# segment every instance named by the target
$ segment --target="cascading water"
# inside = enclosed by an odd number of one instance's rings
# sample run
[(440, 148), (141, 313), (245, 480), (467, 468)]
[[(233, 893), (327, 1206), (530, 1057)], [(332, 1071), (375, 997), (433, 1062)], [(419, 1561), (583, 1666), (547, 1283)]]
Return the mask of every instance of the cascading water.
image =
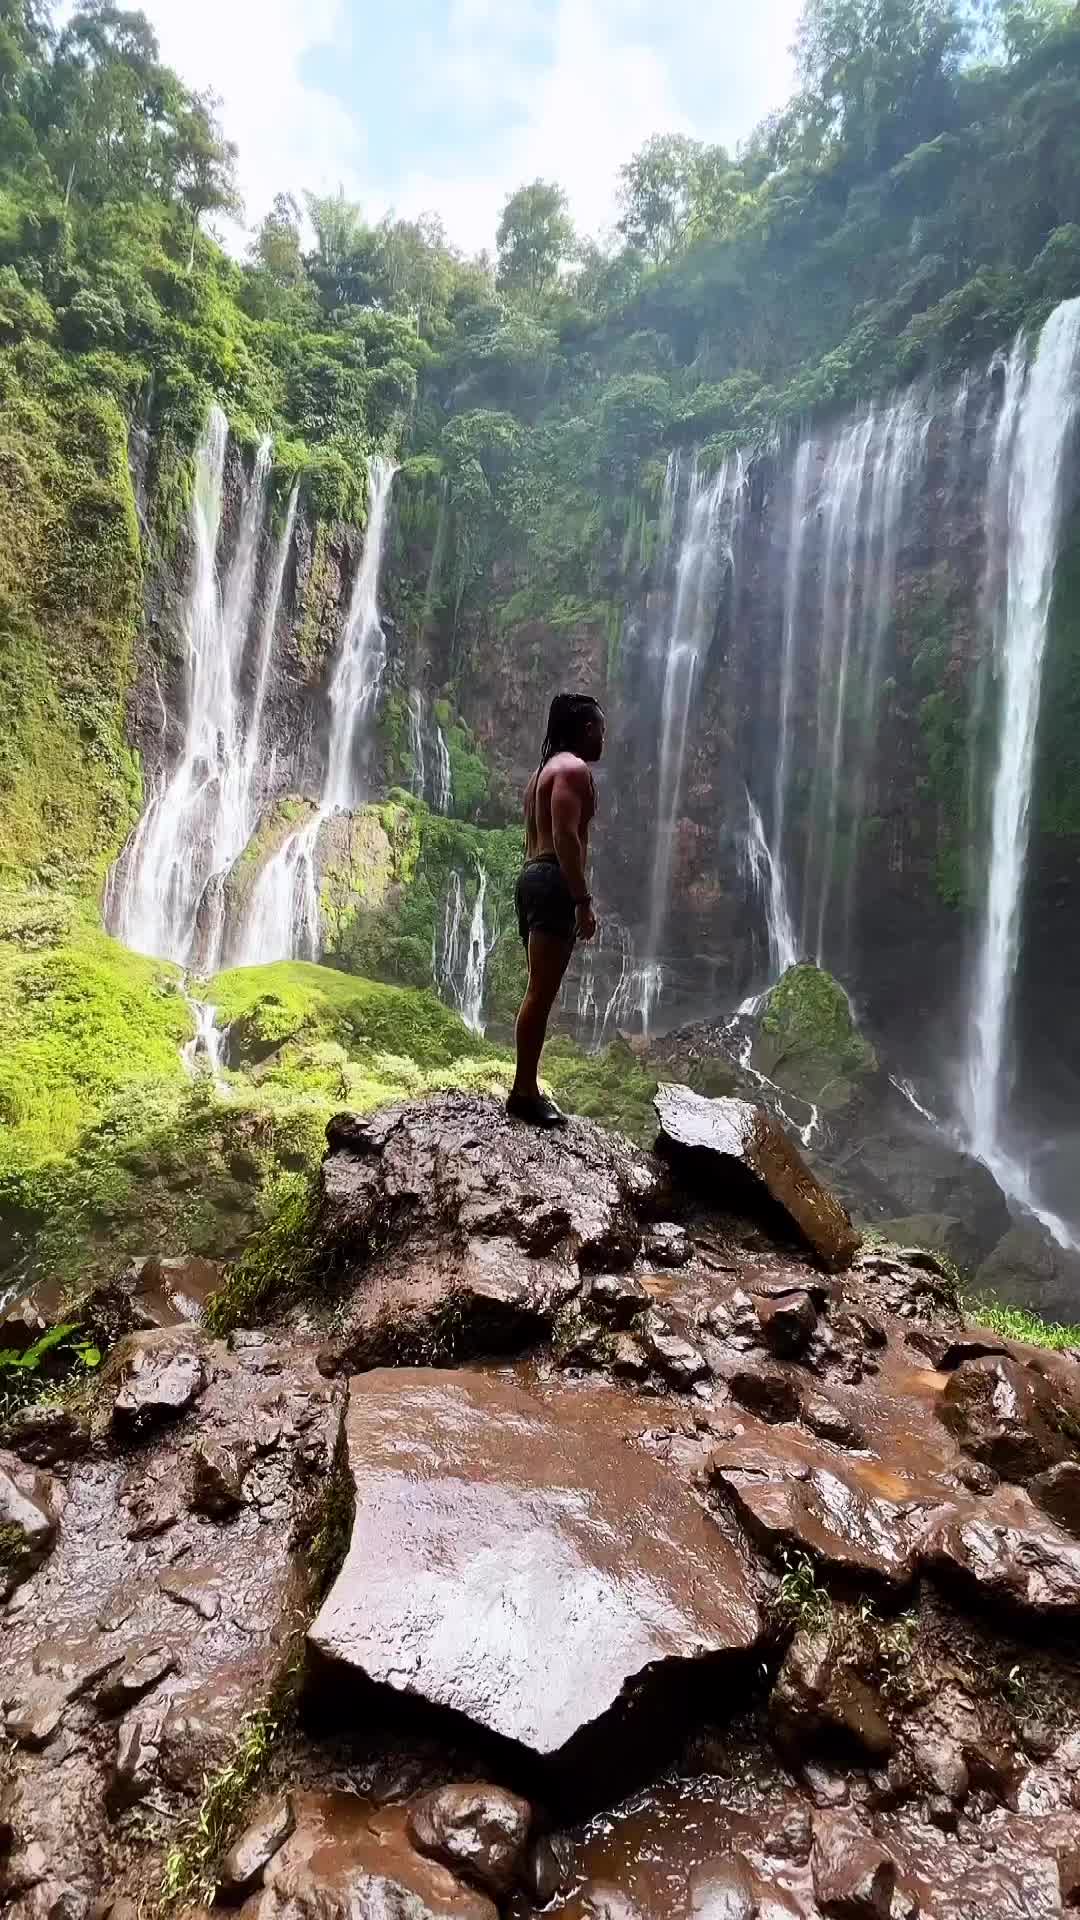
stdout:
[(782, 871), (768, 843), (760, 813), (747, 790), (748, 828), (744, 846), (747, 866), (765, 906), (770, 954), (770, 979), (773, 984), (798, 961), (799, 953), (796, 934), (788, 905)]
[(195, 1000), (185, 989), (185, 995), (195, 1020), (195, 1034), (182, 1048), (181, 1055), (186, 1071), (195, 1079), (203, 1068), (221, 1091), (226, 1091), (227, 1085), (222, 1079), (222, 1049), (223, 1035), (216, 1025), (217, 1007), (203, 1000)]
[[(668, 914), (690, 713), (694, 694), (711, 641), (722, 589), (733, 568), (733, 532), (744, 497), (745, 472), (741, 455), (725, 462), (714, 478), (708, 479), (696, 465), (691, 475), (676, 573), (675, 605), (665, 639), (660, 717), (659, 766), (645, 969), (656, 969)], [(673, 491), (678, 482), (678, 467), (669, 464), (668, 483)]]
[(484, 923), (488, 873), (478, 860), (476, 894), (467, 927), (464, 889), (460, 874), (455, 871), (451, 876), (444, 905), (442, 928), (433, 935), (432, 972), (436, 986), (445, 999), (456, 1008), (466, 1026), (479, 1035), (484, 1033), (483, 1004), (487, 965), (495, 941)]
[(1007, 1090), (1009, 1018), (1020, 942), (1020, 913), (1029, 835), (1032, 785), (1043, 665), (1061, 522), (1064, 461), (1080, 406), (1080, 298), (1059, 305), (1045, 325), (1033, 361), (1023, 340), (1018, 340), (1009, 359), (988, 498), (989, 516), (1000, 509), (1003, 485), (1007, 519), (1006, 578), (1003, 619), (996, 636), (1000, 700), (998, 751), (992, 801), (989, 864), (983, 930), (975, 979), (966, 1096), (967, 1121), (972, 1151), (991, 1168), (1003, 1189), (1036, 1214), (1063, 1244), (1074, 1244), (1066, 1226), (1037, 1206), (1024, 1170), (1012, 1161), (1003, 1140), (1003, 1112)]
[(413, 688), (409, 691), (407, 702), (409, 756), (412, 764), (410, 780), (411, 791), (419, 800), (425, 797), (426, 777), (424, 737), (424, 726), (425, 720), (423, 696), (419, 689)]
[(245, 842), (255, 827), (259, 803), (259, 789), (265, 753), (263, 727), (276, 629), (283, 597), (285, 577), (294, 538), (299, 498), (298, 482), (292, 490), (272, 566), (259, 640), (251, 714), (246, 727), (243, 766), (244, 809), (247, 827)]
[[(568, 981), (559, 1000), (564, 1011), (572, 1016), (574, 1031), (580, 1042), (595, 1052), (619, 1031), (637, 1029), (646, 1037), (663, 988), (663, 973), (658, 965), (642, 965), (636, 959), (632, 937), (626, 926), (617, 920), (601, 918), (596, 939), (580, 948), (580, 969), (575, 987)], [(607, 956), (618, 956), (618, 972), (606, 964)], [(607, 991), (599, 984), (604, 973), (609, 983)]]
[(385, 641), (378, 604), (378, 586), (395, 465), (380, 455), (368, 460), (369, 510), (364, 542), (341, 646), (330, 684), (331, 729), (326, 772), (321, 798), (314, 813), (288, 836), (264, 866), (251, 892), (237, 946), (238, 964), (253, 965), (290, 957), (318, 959), (321, 933), (316, 856), (322, 824), (337, 810), (353, 811), (363, 797), (363, 775), (356, 758), (369, 743), (385, 662)]
[[(190, 522), (194, 561), (183, 619), (187, 658), (187, 697), (183, 749), (178, 765), (161, 779), (113, 875), (107, 897), (110, 929), (130, 947), (184, 964), (197, 960), (206, 968), (216, 963), (222, 932), (220, 878), (240, 852), (247, 838), (244, 771), (244, 726), (240, 687), (241, 669), (253, 607), (259, 541), (265, 512), (272, 443), (264, 439), (244, 491), (236, 546), (223, 591), (219, 585), (218, 563), (228, 426), (222, 410), (214, 406), (197, 452)], [(200, 927), (200, 906), (207, 903)]]
[(792, 720), (795, 696), (800, 629), (800, 592), (803, 552), (809, 516), (810, 484), (814, 445), (812, 440), (804, 439), (797, 448), (792, 478), (783, 608), (783, 631), (777, 741), (773, 788), (773, 816), (770, 858), (773, 869), (782, 876), (784, 869), (784, 844), (792, 749)]
[(436, 722), (435, 731), (435, 762), (433, 776), (433, 798), (435, 811), (442, 815), (449, 815), (452, 804), (452, 772), (449, 751), (441, 726)]

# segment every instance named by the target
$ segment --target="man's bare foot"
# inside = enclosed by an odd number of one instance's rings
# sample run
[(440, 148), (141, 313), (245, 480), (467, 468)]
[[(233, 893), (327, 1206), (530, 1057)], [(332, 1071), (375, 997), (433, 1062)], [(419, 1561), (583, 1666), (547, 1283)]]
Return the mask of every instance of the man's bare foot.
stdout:
[(509, 1116), (544, 1129), (561, 1128), (567, 1126), (567, 1117), (552, 1099), (539, 1093), (532, 1095), (511, 1092), (507, 1099), (506, 1110)]

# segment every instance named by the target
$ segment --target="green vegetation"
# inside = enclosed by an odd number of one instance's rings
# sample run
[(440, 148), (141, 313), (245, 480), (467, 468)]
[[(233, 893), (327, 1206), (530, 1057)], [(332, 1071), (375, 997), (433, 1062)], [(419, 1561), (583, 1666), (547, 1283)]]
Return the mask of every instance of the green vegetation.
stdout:
[(858, 1031), (846, 991), (832, 976), (807, 962), (790, 968), (769, 995), (753, 1057), (756, 1065), (781, 1084), (805, 1098), (834, 1106), (845, 1104), (850, 1096), (852, 1078), (876, 1070), (877, 1062), (872, 1046)]
[(162, 1870), (161, 1901), (166, 1907), (189, 1895), (213, 1900), (217, 1883), (216, 1866), (250, 1801), (254, 1789), (263, 1772), (279, 1729), (279, 1718), (269, 1707), (246, 1715), (229, 1760), (219, 1770), (204, 1777), (201, 1802), (182, 1836), (168, 1849)]
[(1004, 1305), (992, 1300), (976, 1299), (964, 1302), (965, 1312), (976, 1324), (987, 1328), (1002, 1337), (1053, 1350), (1080, 1347), (1080, 1325), (1068, 1326), (1046, 1321), (1024, 1308)]

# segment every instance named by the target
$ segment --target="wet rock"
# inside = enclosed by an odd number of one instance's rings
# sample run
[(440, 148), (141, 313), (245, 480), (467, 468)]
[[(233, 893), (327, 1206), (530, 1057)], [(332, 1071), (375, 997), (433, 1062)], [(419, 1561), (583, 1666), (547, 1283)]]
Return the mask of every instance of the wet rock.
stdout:
[(645, 1236), (644, 1248), (647, 1258), (664, 1267), (678, 1268), (687, 1265), (692, 1255), (692, 1248), (688, 1234), (682, 1226), (672, 1222), (658, 1222), (649, 1227)]
[(737, 1857), (707, 1861), (695, 1868), (690, 1878), (688, 1914), (704, 1920), (756, 1920), (760, 1910), (755, 1888), (755, 1877), (745, 1861)]
[(789, 1860), (804, 1866), (810, 1859), (813, 1840), (813, 1822), (810, 1814), (805, 1808), (791, 1808), (783, 1816), (770, 1837), (769, 1851), (776, 1858)]
[(328, 1127), (329, 1154), (322, 1167), (319, 1230), (343, 1261), (366, 1256), (374, 1246), (392, 1246), (408, 1236), (438, 1240), (495, 1237), (509, 1240), (527, 1254), (546, 1257), (558, 1251), (588, 1270), (631, 1264), (641, 1243), (640, 1219), (658, 1207), (666, 1185), (661, 1165), (588, 1121), (574, 1120), (565, 1131), (527, 1137), (496, 1099), (452, 1092), (419, 1104), (387, 1108), (365, 1120), (341, 1114)]
[(69, 1409), (59, 1406), (34, 1405), (20, 1409), (13, 1415), (5, 1431), (6, 1442), (12, 1453), (25, 1462), (42, 1467), (49, 1467), (78, 1457), (85, 1453), (90, 1443), (89, 1431), (83, 1418)]
[(219, 1263), (196, 1256), (165, 1258), (153, 1256), (131, 1262), (116, 1284), (130, 1298), (132, 1321), (137, 1328), (148, 1330), (187, 1324), (202, 1325), (208, 1304), (221, 1285), (224, 1271)]
[(823, 1395), (813, 1393), (803, 1399), (800, 1417), (805, 1425), (819, 1437), (841, 1446), (858, 1448), (863, 1442), (863, 1434), (856, 1422), (841, 1408)]
[(528, 1857), (522, 1879), (523, 1889), (534, 1905), (540, 1908), (546, 1907), (561, 1893), (565, 1892), (572, 1879), (572, 1862), (569, 1844), (559, 1836), (543, 1835), (534, 1845)]
[(401, 1807), (378, 1809), (350, 1794), (295, 1792), (292, 1797), (296, 1827), (265, 1867), (262, 1891), (251, 1896), (241, 1910), (245, 1920), (397, 1920), (497, 1920), (497, 1908), (485, 1895), (467, 1886), (444, 1865), (421, 1854), (410, 1843), (406, 1829), (407, 1812)]
[(1080, 1846), (1061, 1849), (1058, 1855), (1059, 1876), (1062, 1905), (1067, 1909), (1074, 1909), (1080, 1906)]
[(207, 1567), (170, 1569), (159, 1576), (158, 1584), (162, 1593), (179, 1604), (193, 1609), (201, 1619), (209, 1621), (218, 1617), (221, 1605), (220, 1577), (212, 1566)]
[(245, 1506), (244, 1481), (252, 1460), (252, 1448), (237, 1438), (227, 1441), (208, 1438), (200, 1441), (193, 1452), (191, 1506), (194, 1511), (219, 1520), (228, 1519)]
[(649, 1372), (650, 1360), (641, 1343), (630, 1333), (623, 1331), (614, 1334), (609, 1361), (611, 1372), (618, 1378), (639, 1379)]
[(111, 1427), (118, 1440), (138, 1439), (162, 1424), (177, 1419), (191, 1408), (207, 1388), (206, 1349), (196, 1331), (187, 1327), (135, 1334), (124, 1341), (112, 1358), (109, 1371), (121, 1381), (111, 1413)]
[(1080, 1255), (1058, 1247), (1046, 1230), (1034, 1223), (1024, 1226), (1004, 1223), (998, 1241), (979, 1266), (974, 1278), (978, 1295), (1025, 1306), (1048, 1321), (1069, 1323), (1074, 1319), (1080, 1284)]
[(106, 1803), (109, 1812), (115, 1818), (126, 1809), (137, 1804), (149, 1794), (155, 1783), (161, 1731), (164, 1715), (163, 1709), (151, 1707), (144, 1711), (131, 1714), (121, 1724), (118, 1730), (115, 1760), (107, 1782)]
[(422, 1853), (442, 1861), (448, 1868), (497, 1898), (509, 1894), (524, 1872), (533, 1813), (528, 1802), (498, 1787), (477, 1783), (442, 1787), (422, 1796), (409, 1808), (407, 1830), (413, 1845)]
[(1062, 1461), (1035, 1477), (1030, 1483), (1028, 1490), (1035, 1503), (1070, 1534), (1080, 1537), (1080, 1463), (1073, 1461)]
[(817, 1311), (808, 1293), (798, 1291), (778, 1296), (758, 1298), (756, 1305), (765, 1345), (778, 1358), (795, 1358), (804, 1352), (817, 1324)]
[(296, 1829), (291, 1796), (281, 1793), (261, 1804), (244, 1832), (226, 1853), (221, 1867), (220, 1888), (228, 1897), (238, 1898), (261, 1886), (266, 1867)]
[(708, 1363), (698, 1349), (680, 1334), (659, 1313), (651, 1312), (643, 1324), (641, 1336), (645, 1350), (652, 1362), (677, 1389), (686, 1390), (709, 1373)]
[(726, 1376), (727, 1384), (732, 1395), (738, 1402), (769, 1422), (783, 1423), (798, 1419), (801, 1411), (801, 1401), (798, 1388), (787, 1376), (762, 1365), (738, 1367)]
[(730, 1198), (731, 1203), (771, 1203), (767, 1211), (780, 1210), (828, 1268), (839, 1271), (849, 1266), (861, 1242), (841, 1204), (816, 1179), (781, 1128), (764, 1109), (736, 1099), (708, 1100), (684, 1087), (661, 1084), (655, 1102), (660, 1125), (660, 1145), (687, 1172), (708, 1170), (711, 1187)]
[(450, 1708), (542, 1755), (563, 1754), (586, 1728), (617, 1741), (618, 1707), (630, 1682), (661, 1691), (683, 1662), (754, 1645), (759, 1617), (738, 1553), (671, 1469), (638, 1444), (648, 1422), (644, 1405), (612, 1388), (551, 1380), (526, 1389), (500, 1374), (388, 1370), (354, 1380), (345, 1432), (356, 1507), (348, 1558), (308, 1635), (316, 1651), (372, 1680)]
[(939, 1403), (940, 1416), (954, 1437), (971, 1455), (1010, 1480), (1026, 1481), (1073, 1453), (1080, 1430), (1075, 1414), (1061, 1405), (1047, 1380), (1034, 1370), (1009, 1357), (988, 1357), (963, 1362), (951, 1375)]
[(893, 1737), (879, 1696), (859, 1670), (859, 1662), (872, 1669), (874, 1649), (858, 1644), (858, 1630), (853, 1627), (847, 1637), (836, 1627), (797, 1633), (788, 1649), (770, 1697), (770, 1716), (782, 1744), (794, 1752), (825, 1736), (839, 1736), (872, 1758), (883, 1759), (892, 1751)]
[(12, 1455), (0, 1453), (0, 1601), (8, 1598), (47, 1558), (57, 1535), (58, 1488), (50, 1475), (24, 1464)]
[(890, 1484), (889, 1476), (879, 1473), (864, 1478), (861, 1464), (832, 1456), (813, 1461), (778, 1444), (773, 1449), (734, 1441), (720, 1446), (709, 1459), (706, 1474), (718, 1495), (733, 1505), (754, 1539), (771, 1551), (794, 1547), (839, 1570), (859, 1570), (890, 1582), (907, 1582), (914, 1570), (922, 1533), (921, 1521), (929, 1503), (921, 1499), (905, 1499), (900, 1481), (893, 1498), (879, 1489)]
[(815, 1897), (822, 1912), (833, 1920), (889, 1920), (897, 1874), (889, 1854), (852, 1820), (834, 1815), (819, 1817), (815, 1822), (812, 1870)]
[(909, 1346), (929, 1360), (936, 1371), (949, 1372), (969, 1360), (1002, 1356), (1008, 1357), (1008, 1349), (992, 1336), (975, 1333), (955, 1333), (932, 1327), (913, 1326), (907, 1330), (906, 1337)]
[(589, 1289), (589, 1309), (600, 1317), (610, 1320), (616, 1328), (626, 1328), (650, 1306), (650, 1296), (640, 1280), (628, 1273), (600, 1273), (592, 1277)]
[(129, 1650), (120, 1666), (109, 1675), (97, 1692), (97, 1703), (105, 1715), (118, 1715), (126, 1712), (175, 1669), (176, 1654), (167, 1646), (153, 1646), (142, 1648), (136, 1646)]
[(11, 1305), (0, 1313), (0, 1348), (22, 1353), (34, 1345), (46, 1330), (48, 1323), (30, 1297)]

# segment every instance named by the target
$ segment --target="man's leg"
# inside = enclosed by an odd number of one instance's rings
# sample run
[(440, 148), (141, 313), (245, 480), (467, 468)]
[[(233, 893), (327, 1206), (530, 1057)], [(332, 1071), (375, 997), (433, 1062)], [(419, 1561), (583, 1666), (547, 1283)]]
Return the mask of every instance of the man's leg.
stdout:
[(516, 1072), (512, 1095), (517, 1098), (536, 1099), (539, 1094), (537, 1075), (549, 1017), (573, 951), (574, 940), (532, 930), (528, 945), (529, 981), (515, 1027), (516, 1053)]

